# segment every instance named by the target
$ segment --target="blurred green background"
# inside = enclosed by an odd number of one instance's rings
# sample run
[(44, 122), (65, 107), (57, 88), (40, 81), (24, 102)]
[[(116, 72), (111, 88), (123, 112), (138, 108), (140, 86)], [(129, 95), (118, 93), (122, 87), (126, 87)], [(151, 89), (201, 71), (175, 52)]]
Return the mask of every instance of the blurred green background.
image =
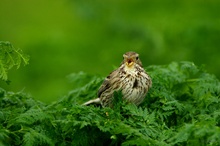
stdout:
[(24, 0), (15, 1), (7, 0), (0, 0), (1, 4), (0, 9), (0, 41), (9, 41), (13, 44), (15, 48), (21, 48), (25, 53), (30, 55), (30, 64), (17, 70), (13, 70), (9, 72), (9, 79), (13, 82), (9, 85), (1, 81), (1, 86), (8, 90), (17, 91), (23, 90), (31, 95), (36, 99), (46, 102), (50, 102), (56, 100), (67, 93), (74, 87), (68, 81), (66, 76), (74, 72), (84, 71), (90, 74), (97, 74), (105, 76), (113, 70), (113, 66), (118, 66), (122, 60), (122, 54), (131, 50), (138, 52), (144, 65), (145, 66), (169, 63), (173, 61), (192, 61), (198, 65), (205, 64), (207, 71), (220, 77), (220, 6), (220, 0), (196, 0), (192, 1), (188, 0), (179, 1), (175, 0), (105, 0), (40, 0), (36, 1)]

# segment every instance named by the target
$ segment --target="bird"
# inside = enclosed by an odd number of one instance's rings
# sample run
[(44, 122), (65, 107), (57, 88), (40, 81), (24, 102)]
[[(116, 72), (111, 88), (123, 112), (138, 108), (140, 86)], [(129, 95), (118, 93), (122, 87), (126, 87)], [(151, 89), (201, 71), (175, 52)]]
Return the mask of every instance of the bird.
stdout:
[(122, 95), (122, 100), (124, 100), (130, 103), (137, 105), (141, 104), (146, 96), (147, 92), (148, 92), (152, 85), (152, 80), (143, 67), (138, 53), (131, 51), (124, 53), (123, 56), (123, 60), (120, 66), (115, 70), (110, 73), (104, 80), (99, 89), (97, 94), (99, 98), (93, 99), (83, 104), (84, 105), (88, 105), (92, 103), (97, 103), (102, 105), (102, 107), (111, 107), (115, 106), (113, 104), (114, 92), (121, 91)]

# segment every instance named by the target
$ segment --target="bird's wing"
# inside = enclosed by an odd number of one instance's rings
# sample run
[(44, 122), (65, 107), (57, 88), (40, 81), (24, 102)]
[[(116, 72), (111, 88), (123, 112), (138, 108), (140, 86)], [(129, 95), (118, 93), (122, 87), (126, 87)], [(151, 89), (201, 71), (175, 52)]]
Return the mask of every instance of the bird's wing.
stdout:
[(116, 74), (117, 70), (114, 71), (109, 74), (110, 75), (106, 77), (98, 91), (98, 97), (100, 97), (100, 96), (106, 89), (110, 88), (112, 79), (116, 76)]

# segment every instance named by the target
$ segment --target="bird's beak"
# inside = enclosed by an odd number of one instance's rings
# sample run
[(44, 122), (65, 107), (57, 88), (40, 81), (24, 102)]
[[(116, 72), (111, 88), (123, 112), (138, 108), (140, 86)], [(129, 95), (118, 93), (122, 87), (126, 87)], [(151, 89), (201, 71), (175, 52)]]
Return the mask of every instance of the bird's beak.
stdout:
[(126, 65), (129, 67), (131, 67), (134, 63), (133, 59), (129, 58), (128, 58), (126, 62)]

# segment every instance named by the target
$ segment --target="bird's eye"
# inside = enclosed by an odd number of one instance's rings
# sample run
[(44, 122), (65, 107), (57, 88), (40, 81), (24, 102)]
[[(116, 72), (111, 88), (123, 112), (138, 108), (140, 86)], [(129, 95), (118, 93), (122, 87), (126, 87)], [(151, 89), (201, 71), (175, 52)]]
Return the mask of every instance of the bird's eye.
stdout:
[(136, 60), (140, 59), (138, 58), (140, 57), (136, 57)]

